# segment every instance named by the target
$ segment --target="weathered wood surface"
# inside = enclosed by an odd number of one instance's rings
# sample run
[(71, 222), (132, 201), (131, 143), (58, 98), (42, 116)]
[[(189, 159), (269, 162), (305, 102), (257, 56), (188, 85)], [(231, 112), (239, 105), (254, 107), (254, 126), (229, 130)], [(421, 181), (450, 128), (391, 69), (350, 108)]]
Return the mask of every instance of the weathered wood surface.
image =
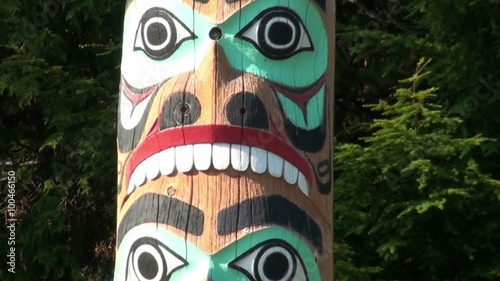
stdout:
[(253, 280), (293, 280), (326, 281), (333, 280), (332, 171), (333, 127), (334, 1), (232, 0), (138, 0), (128, 2), (125, 19), (118, 131), (118, 170), (117, 251), (115, 280)]

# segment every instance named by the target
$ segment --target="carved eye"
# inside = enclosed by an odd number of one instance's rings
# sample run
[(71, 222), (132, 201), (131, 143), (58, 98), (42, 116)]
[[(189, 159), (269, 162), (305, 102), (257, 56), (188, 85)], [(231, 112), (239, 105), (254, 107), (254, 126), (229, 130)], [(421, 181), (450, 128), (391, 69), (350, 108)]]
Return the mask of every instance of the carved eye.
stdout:
[(271, 59), (278, 60), (283, 60), (303, 51), (310, 51), (314, 50), (309, 34), (299, 16), (292, 10), (286, 7), (273, 7), (262, 12), (251, 22), (240, 31), (236, 36), (253, 44), (262, 54)]
[(175, 270), (187, 265), (187, 261), (178, 255), (163, 244), (152, 238), (141, 238), (132, 245), (128, 258), (127, 267), (127, 281), (167, 281)]
[(141, 18), (137, 31), (134, 46), (134, 50), (141, 50), (152, 59), (157, 60), (162, 60), (167, 58), (172, 55), (175, 51), (185, 40), (193, 39), (197, 37), (178, 19), (172, 14), (166, 10), (161, 8), (156, 7), (148, 10)]
[(252, 281), (308, 281), (309, 279), (303, 263), (297, 251), (289, 244), (282, 240), (274, 239), (276, 240), (269, 240), (254, 247), (243, 254), (231, 262), (228, 266), (239, 271), (246, 275)]

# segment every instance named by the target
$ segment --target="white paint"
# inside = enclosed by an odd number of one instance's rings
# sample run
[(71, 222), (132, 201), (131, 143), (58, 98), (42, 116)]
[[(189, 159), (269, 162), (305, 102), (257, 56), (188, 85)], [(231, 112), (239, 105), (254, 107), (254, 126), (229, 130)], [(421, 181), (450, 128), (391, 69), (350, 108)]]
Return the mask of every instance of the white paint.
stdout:
[(286, 182), (290, 184), (294, 184), (297, 182), (298, 176), (298, 168), (293, 165), (289, 162), (285, 160), (284, 163), (284, 177)]
[(250, 147), (246, 145), (235, 144), (231, 144), (231, 164), (233, 168), (237, 171), (243, 171), (247, 170), (250, 162)]
[(251, 147), (251, 151), (250, 164), (252, 171), (258, 174), (262, 174), (266, 171), (267, 167), (267, 153), (265, 150), (255, 147)]
[(160, 154), (156, 153), (144, 161), (145, 163), (146, 177), (148, 180), (152, 180), (157, 178), (160, 174)]
[(298, 186), (301, 191), (306, 195), (309, 196), (310, 193), (308, 184), (306, 179), (303, 173), (301, 172), (299, 172), (298, 179)]
[(195, 168), (199, 171), (204, 171), (209, 169), (211, 165), (212, 149), (212, 144), (208, 143), (204, 143), (200, 144), (195, 144), (194, 147), (194, 164)]
[(276, 178), (283, 178), (288, 183), (293, 185), (297, 183), (299, 190), (309, 197), (310, 191), (310, 187), (303, 173), (295, 166), (274, 153), (255, 147), (250, 147), (246, 145), (223, 143), (202, 143), (191, 145), (185, 145), (169, 148), (153, 155), (142, 161), (132, 173), (127, 190), (127, 194), (131, 194), (136, 188), (143, 185), (149, 180), (156, 180), (160, 175), (167, 176), (172, 175), (176, 170), (179, 172), (190, 172), (193, 168), (199, 171), (209, 170), (211, 166), (218, 170), (226, 170), (230, 166), (237, 171), (246, 171), (250, 165), (252, 171), (259, 174), (262, 174), (268, 171), (270, 175)]
[(226, 143), (214, 143), (212, 147), (212, 162), (215, 169), (220, 170), (224, 170), (228, 168), (230, 163), (230, 144)]
[(268, 170), (269, 172), (273, 177), (280, 178), (283, 174), (284, 159), (281, 157), (271, 152), (267, 153), (268, 166)]
[(192, 169), (193, 165), (193, 144), (189, 145), (179, 146), (175, 147), (175, 164), (178, 172), (185, 173), (183, 172), (188, 172)]
[(134, 107), (132, 102), (127, 98), (123, 92), (122, 92), (119, 99), (120, 105), (120, 122), (124, 129), (130, 130), (136, 127), (139, 123), (145, 112), (147, 106), (149, 102), (153, 95), (151, 95), (146, 98)]
[(175, 168), (175, 149), (173, 148), (169, 148), (159, 153), (160, 157), (160, 171), (162, 175), (168, 175), (172, 174)]

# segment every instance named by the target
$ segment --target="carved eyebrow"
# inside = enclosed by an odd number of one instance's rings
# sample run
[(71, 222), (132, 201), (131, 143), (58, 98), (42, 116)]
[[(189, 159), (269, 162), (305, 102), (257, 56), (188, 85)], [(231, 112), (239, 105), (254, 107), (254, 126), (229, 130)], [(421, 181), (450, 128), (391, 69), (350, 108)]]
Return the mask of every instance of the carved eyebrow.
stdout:
[(287, 228), (291, 228), (310, 241), (313, 246), (321, 253), (323, 249), (322, 240), (322, 233), (317, 223), (303, 210), (282, 196), (276, 195), (249, 198), (219, 211), (217, 217), (217, 230), (219, 235), (226, 235), (243, 229), (247, 227), (273, 224)]
[(175, 198), (155, 193), (147, 193), (138, 198), (127, 211), (123, 217), (118, 228), (117, 245), (119, 245), (128, 231), (137, 226), (146, 223), (160, 223), (170, 225), (179, 229), (198, 236), (202, 234), (203, 230), (204, 214), (201, 210), (196, 207)]

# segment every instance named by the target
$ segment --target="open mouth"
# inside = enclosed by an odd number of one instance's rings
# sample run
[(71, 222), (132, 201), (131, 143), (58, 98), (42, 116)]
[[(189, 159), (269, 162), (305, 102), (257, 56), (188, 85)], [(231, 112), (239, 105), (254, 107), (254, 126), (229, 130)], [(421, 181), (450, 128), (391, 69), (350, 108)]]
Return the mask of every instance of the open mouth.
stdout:
[(168, 129), (148, 136), (137, 148), (127, 162), (125, 172), (127, 191), (127, 197), (139, 187), (144, 185), (149, 180), (153, 180), (161, 176), (168, 176), (178, 172), (189, 172), (193, 170), (203, 171), (213, 168), (217, 170), (225, 170), (231, 168), (237, 171), (245, 171), (250, 170), (255, 173), (262, 174), (267, 173), (276, 178), (282, 178), (291, 185), (296, 185), (304, 194), (308, 195), (313, 177), (312, 171), (307, 161), (297, 151), (280, 138), (268, 132), (258, 129), (229, 125), (193, 125)]

